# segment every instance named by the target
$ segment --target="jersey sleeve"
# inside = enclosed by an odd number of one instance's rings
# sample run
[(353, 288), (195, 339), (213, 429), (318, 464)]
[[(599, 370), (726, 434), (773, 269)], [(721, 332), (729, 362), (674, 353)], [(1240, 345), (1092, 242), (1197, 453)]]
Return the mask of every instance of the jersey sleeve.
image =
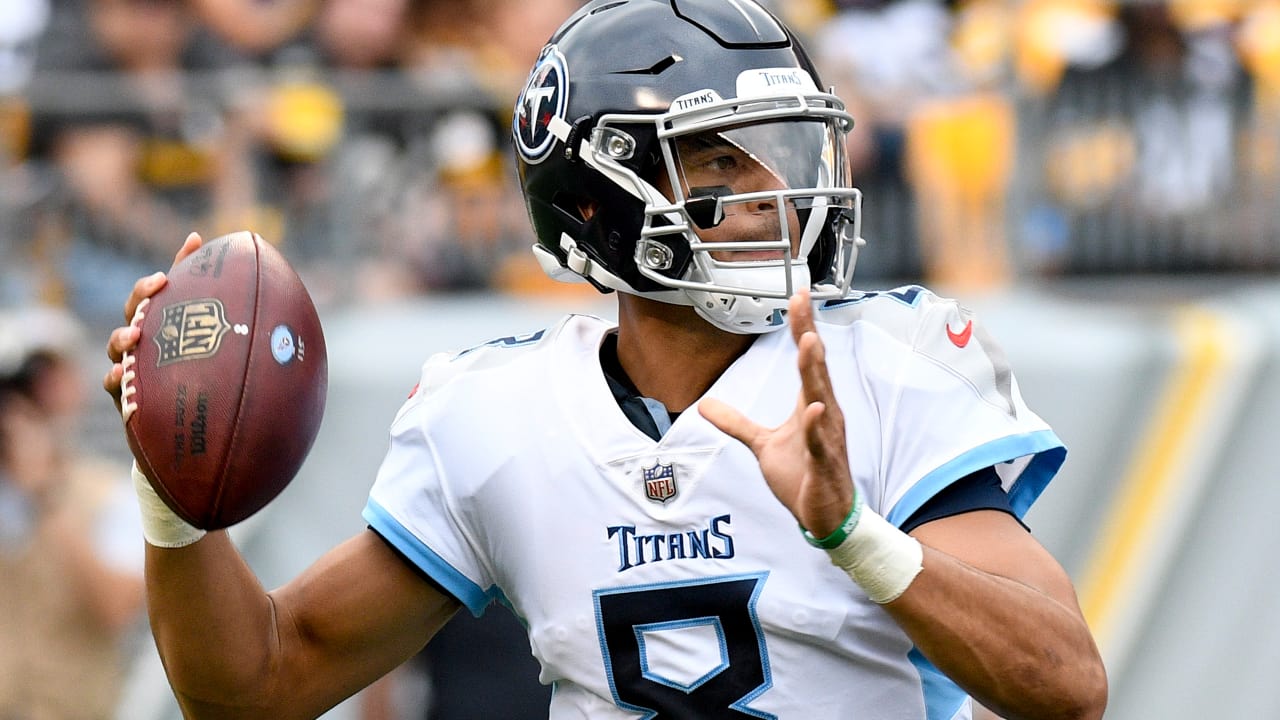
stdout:
[[(479, 616), (492, 601), (504, 598), (492, 561), (492, 539), (481, 519), (488, 513), (501, 511), (482, 505), (483, 490), (493, 481), (497, 467), (523, 441), (511, 430), (501, 431), (493, 410), (512, 396), (524, 377), (511, 369), (526, 360), (541, 346), (547, 346), (569, 319), (552, 328), (494, 340), (456, 353), (440, 353), (426, 360), (417, 385), (395, 416), (390, 431), (390, 446), (380, 466), (363, 512), (367, 524), (410, 562)], [(494, 443), (503, 447), (506, 453), (494, 452)]]
[(441, 354), (433, 357), (425, 364), (419, 384), (397, 413), (390, 430), (390, 446), (380, 466), (363, 512), (364, 520), (411, 563), (468, 607), (477, 616), (498, 594), (475, 541), (466, 526), (464, 510), (442, 464), (430, 430), (441, 410), (440, 388), (454, 369), (450, 365), (455, 357)]
[(901, 353), (881, 373), (889, 382), (882, 478), (882, 510), (890, 521), (900, 526), (934, 496), (957, 480), (988, 467), (994, 467), (1015, 515), (1021, 520), (1062, 464), (1067, 451), (1054, 431), (1026, 405), (1003, 350), (974, 313), (951, 300), (924, 292), (908, 326), (896, 328)]

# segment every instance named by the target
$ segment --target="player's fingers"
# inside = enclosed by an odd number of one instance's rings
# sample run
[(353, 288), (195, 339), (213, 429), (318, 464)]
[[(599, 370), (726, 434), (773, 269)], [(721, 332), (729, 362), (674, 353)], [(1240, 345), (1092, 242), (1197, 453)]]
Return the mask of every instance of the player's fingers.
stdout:
[(839, 442), (837, 431), (842, 431), (841, 427), (834, 427), (829, 420), (834, 407), (820, 401), (816, 401), (809, 404), (804, 410), (802, 417), (806, 446), (813, 461), (819, 470), (826, 471), (834, 463), (838, 464), (844, 462), (845, 458), (843, 443)]
[(723, 432), (743, 443), (755, 453), (763, 432), (763, 428), (729, 405), (715, 398), (706, 398), (698, 403), (698, 409), (702, 416)]
[(845, 457), (825, 442), (827, 423), (820, 418), (827, 409), (822, 403), (814, 403), (807, 408), (805, 413), (807, 446), (809, 450), (809, 464), (807, 475), (810, 481), (805, 483), (804, 492), (799, 498), (794, 513), (801, 525), (820, 537), (828, 535), (840, 526), (852, 506), (854, 499), (854, 487)]
[(199, 233), (192, 231), (185, 239), (182, 246), (175, 255), (174, 264), (175, 265), (197, 250), (202, 246), (202, 238)]
[(819, 401), (834, 405), (834, 394), (825, 360), (825, 347), (816, 331), (807, 331), (797, 339), (798, 357), (797, 362), (802, 384), (802, 395), (806, 403)]
[(167, 283), (167, 277), (164, 272), (157, 272), (137, 280), (124, 306), (123, 317), (126, 324), (133, 323), (139, 305), (160, 290)]
[(119, 363), (114, 363), (106, 373), (103, 379), (103, 389), (111, 396), (118, 406), (120, 401), (121, 383), (123, 375), (123, 366)]
[(841, 409), (836, 401), (825, 359), (825, 347), (816, 332), (807, 332), (802, 336), (799, 346), (799, 363), (802, 380), (802, 395), (807, 399), (807, 406), (802, 412), (802, 421), (809, 453), (823, 474), (839, 475), (847, 472), (847, 455), (845, 439), (845, 426)]
[(816, 331), (813, 314), (811, 296), (808, 288), (799, 290), (789, 299), (788, 310), (788, 319), (794, 342), (798, 344), (802, 335), (806, 332)]
[(124, 353), (131, 350), (136, 346), (141, 333), (140, 328), (132, 324), (114, 329), (107, 342), (107, 356), (114, 364), (122, 361)]
[(804, 389), (802, 396), (802, 404), (817, 401), (822, 401), (832, 405), (834, 401), (829, 376), (825, 362), (825, 348), (817, 332), (811, 298), (808, 289), (803, 289), (790, 298), (788, 314), (791, 330), (798, 349), (798, 363)]
[(809, 458), (811, 476), (820, 480), (813, 486), (807, 502), (823, 517), (813, 517), (814, 528), (834, 528), (848, 511), (852, 498), (852, 481), (848, 463), (846, 446), (843, 439), (843, 422), (833, 423), (829, 414), (838, 410), (821, 402), (815, 402), (806, 407), (802, 419)]

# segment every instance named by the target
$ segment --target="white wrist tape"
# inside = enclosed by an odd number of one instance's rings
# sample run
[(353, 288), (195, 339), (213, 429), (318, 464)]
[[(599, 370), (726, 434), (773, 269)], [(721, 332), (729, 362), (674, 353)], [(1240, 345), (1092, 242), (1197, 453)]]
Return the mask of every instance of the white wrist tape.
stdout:
[(156, 493), (147, 477), (142, 473), (135, 462), (132, 468), (132, 477), (141, 510), (143, 535), (149, 544), (162, 548), (180, 548), (194, 543), (202, 538), (207, 532), (193, 526), (174, 513)]
[(899, 597), (923, 569), (923, 549), (918, 541), (900, 530), (869, 508), (863, 506), (855, 526), (842, 543), (828, 551), (832, 563), (844, 570), (868, 595), (870, 599), (879, 604), (887, 603)]

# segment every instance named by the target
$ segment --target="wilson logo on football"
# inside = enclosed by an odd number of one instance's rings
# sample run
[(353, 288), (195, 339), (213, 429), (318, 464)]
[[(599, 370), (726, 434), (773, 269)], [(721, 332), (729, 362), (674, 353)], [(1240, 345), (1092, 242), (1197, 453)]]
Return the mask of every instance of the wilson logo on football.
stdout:
[(177, 362), (210, 357), (217, 353), (222, 338), (233, 326), (226, 320), (223, 304), (217, 298), (191, 300), (167, 306), (163, 310), (163, 320), (159, 331), (153, 338), (159, 349), (157, 367)]

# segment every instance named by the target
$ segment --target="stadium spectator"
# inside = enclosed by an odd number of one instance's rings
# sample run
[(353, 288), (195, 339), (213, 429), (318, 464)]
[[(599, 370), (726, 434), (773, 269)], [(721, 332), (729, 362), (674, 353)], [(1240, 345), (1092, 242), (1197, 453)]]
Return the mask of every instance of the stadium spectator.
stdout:
[[(414, 173), (426, 172), (414, 148), (431, 124), (432, 101), (398, 71), (407, 36), (409, 4), (404, 0), (325, 0), (317, 4), (313, 22), (289, 46), (276, 52), (265, 69), (255, 102), (245, 103), (250, 111), (259, 111), (260, 186), (265, 201), (281, 211), (277, 240), (316, 285), (324, 302), (329, 292), (343, 297), (402, 296), (422, 292), (408, 259), (415, 255), (404, 234), (403, 197)], [(399, 269), (368, 280), (369, 266)]]
[(1239, 252), (1240, 241), (1259, 235), (1251, 226), (1259, 206), (1222, 201), (1236, 195), (1242, 175), (1242, 150), (1252, 111), (1252, 82), (1240, 63), (1231, 37), (1235, 18), (1230, 13), (1190, 18), (1179, 15), (1176, 3), (1132, 3), (1118, 8), (1116, 22), (1122, 42), (1111, 56), (1068, 66), (1056, 90), (1039, 104), (1028, 106), (1027, 119), (1043, 118), (1046, 139), (1041, 143), (1047, 202), (1038, 209), (1042, 217), (1055, 216), (1065, 240), (1041, 245), (1043, 250), (1032, 255), (1037, 269), (1064, 272), (1195, 271), (1249, 267), (1256, 259)]
[(408, 27), (410, 0), (324, 0), (320, 6), (313, 30), (316, 44), (332, 66), (345, 70), (379, 70), (393, 68), (399, 64), (409, 34)]
[(849, 151), (855, 182), (874, 200), (867, 203), (866, 234), (879, 242), (859, 261), (864, 278), (926, 279), (930, 283), (956, 290), (988, 289), (1006, 282), (1009, 274), (1004, 233), (1007, 190), (1013, 167), (1013, 107), (998, 91), (1006, 49), (998, 39), (1007, 12), (999, 3), (981, 2), (952, 3), (941, 0), (853, 0), (837, 3), (837, 13), (815, 33), (817, 55), (831, 69), (837, 91), (847, 97), (862, 132), (851, 135)]
[(158, 0), (167, 4), (188, 5), (199, 20), (222, 40), (255, 62), (267, 62), (272, 54), (287, 46), (305, 33), (311, 25), (319, 8), (325, 0), (186, 0), (178, 1)]
[(213, 232), (239, 223), (254, 210), (249, 150), (222, 115), (222, 89), (207, 76), (186, 75), (186, 71), (207, 71), (222, 67), (232, 56), (202, 35), (184, 3), (161, 0), (85, 0), (81, 13), (54, 25), (41, 52), (31, 90), (36, 107), (34, 159), (54, 167), (61, 191), (47, 198), (46, 214), (59, 221), (47, 234), (48, 255), (56, 258), (66, 283), (66, 301), (91, 322), (103, 319), (102, 289), (167, 255), (164, 238), (195, 223), (208, 224)]
[[(528, 41), (556, 15), (547, 13), (577, 7), (577, 0), (547, 0), (531, 3), (478, 0), (456, 3), (399, 3), (391, 1), (330, 0), (322, 11), (313, 36), (327, 68), (340, 71), (363, 67), (377, 57), (384, 72), (373, 78), (403, 101), (393, 110), (355, 84), (345, 87), (349, 98), (343, 136), (327, 167), (337, 191), (332, 198), (345, 219), (328, 251), (312, 258), (342, 271), (327, 274), (336, 282), (351, 281), (353, 298), (364, 302), (414, 294), (473, 290), (491, 287), (526, 291), (531, 276), (543, 277), (525, 252), (531, 241), (514, 183), (503, 110), (537, 51)], [(388, 20), (367, 22), (363, 40), (350, 36), (341, 17), (371, 10)], [(409, 18), (407, 35), (390, 33), (401, 15)], [(392, 41), (397, 55), (377, 50)], [(396, 61), (393, 75), (385, 65), (393, 57)]]
[[(256, 131), (257, 181), (261, 203), (278, 211), (279, 224), (264, 234), (278, 242), (314, 283), (321, 303), (336, 295), (366, 302), (439, 291), (488, 287), (496, 258), (509, 251), (503, 229), (524, 223), (518, 214), (494, 211), (493, 194), (510, 199), (510, 181), (500, 154), (503, 129), (492, 115), (496, 101), (472, 70), (462, 74), (423, 67), (409, 48), (420, 47), (413, 22), (422, 6), (402, 0), (325, 0), (316, 4), (310, 23), (258, 60), (258, 83), (236, 103)], [(458, 28), (470, 5), (444, 14)], [(494, 8), (506, 13), (521, 4), (497, 3)], [(476, 57), (464, 52), (466, 63)]]
[(862, 133), (851, 133), (849, 152), (855, 181), (875, 202), (866, 203), (866, 236), (881, 241), (860, 260), (860, 271), (867, 278), (921, 278), (924, 272), (916, 210), (916, 195), (907, 171), (907, 121), (922, 103), (954, 87), (954, 68), (948, 61), (948, 39), (952, 20), (946, 4), (937, 0), (857, 0), (836, 3), (837, 12), (815, 31), (814, 51), (842, 97), (846, 97)]
[(61, 312), (25, 308), (0, 314), (0, 717), (36, 720), (113, 720), (127, 664), (128, 642), (138, 630), (143, 602), (142, 553), (136, 539), (140, 520), (127, 483), (127, 466), (84, 455), (78, 445), (78, 420), (86, 395), (76, 358), (80, 351), (73, 325)]
[(493, 97), (508, 100), (519, 90), (529, 66), (541, 48), (542, 40), (554, 30), (559, 19), (583, 4), (582, 0), (458, 0), (454, 2), (417, 2), (412, 21), (413, 32), (407, 52), (406, 65), (410, 72), (454, 77), (453, 82), (474, 83), (488, 90)]
[[(10, 0), (0, 7), (0, 98), (8, 98), (19, 94), (25, 89), (31, 78), (35, 63), (37, 45), (47, 25), (50, 13), (49, 0)], [(7, 150), (9, 146), (5, 142), (0, 147)]]
[(38, 262), (39, 254), (29, 239), (33, 234), (29, 210), (41, 192), (39, 179), (25, 166), (31, 142), (31, 107), (26, 95), (35, 65), (37, 48), (49, 22), (50, 9), (48, 0), (12, 0), (0, 4), (0, 304), (24, 302), (43, 297), (56, 280), (56, 272)]
[(509, 145), (509, 103), (518, 91), (543, 42), (561, 19), (583, 4), (580, 0), (534, 0), (528, 3), (505, 0), (465, 0), (459, 3), (423, 3), (418, 6), (404, 68), (419, 85), (474, 95), (474, 99), (454, 110), (441, 113), (426, 150), (437, 171), (409, 201), (418, 208), (440, 207), (445, 221), (435, 227), (414, 227), (424, 250), (422, 268), (426, 286), (438, 290), (494, 287), (512, 292), (541, 292), (549, 289), (540, 270), (531, 262), (526, 249), (532, 241), (522, 212)]

